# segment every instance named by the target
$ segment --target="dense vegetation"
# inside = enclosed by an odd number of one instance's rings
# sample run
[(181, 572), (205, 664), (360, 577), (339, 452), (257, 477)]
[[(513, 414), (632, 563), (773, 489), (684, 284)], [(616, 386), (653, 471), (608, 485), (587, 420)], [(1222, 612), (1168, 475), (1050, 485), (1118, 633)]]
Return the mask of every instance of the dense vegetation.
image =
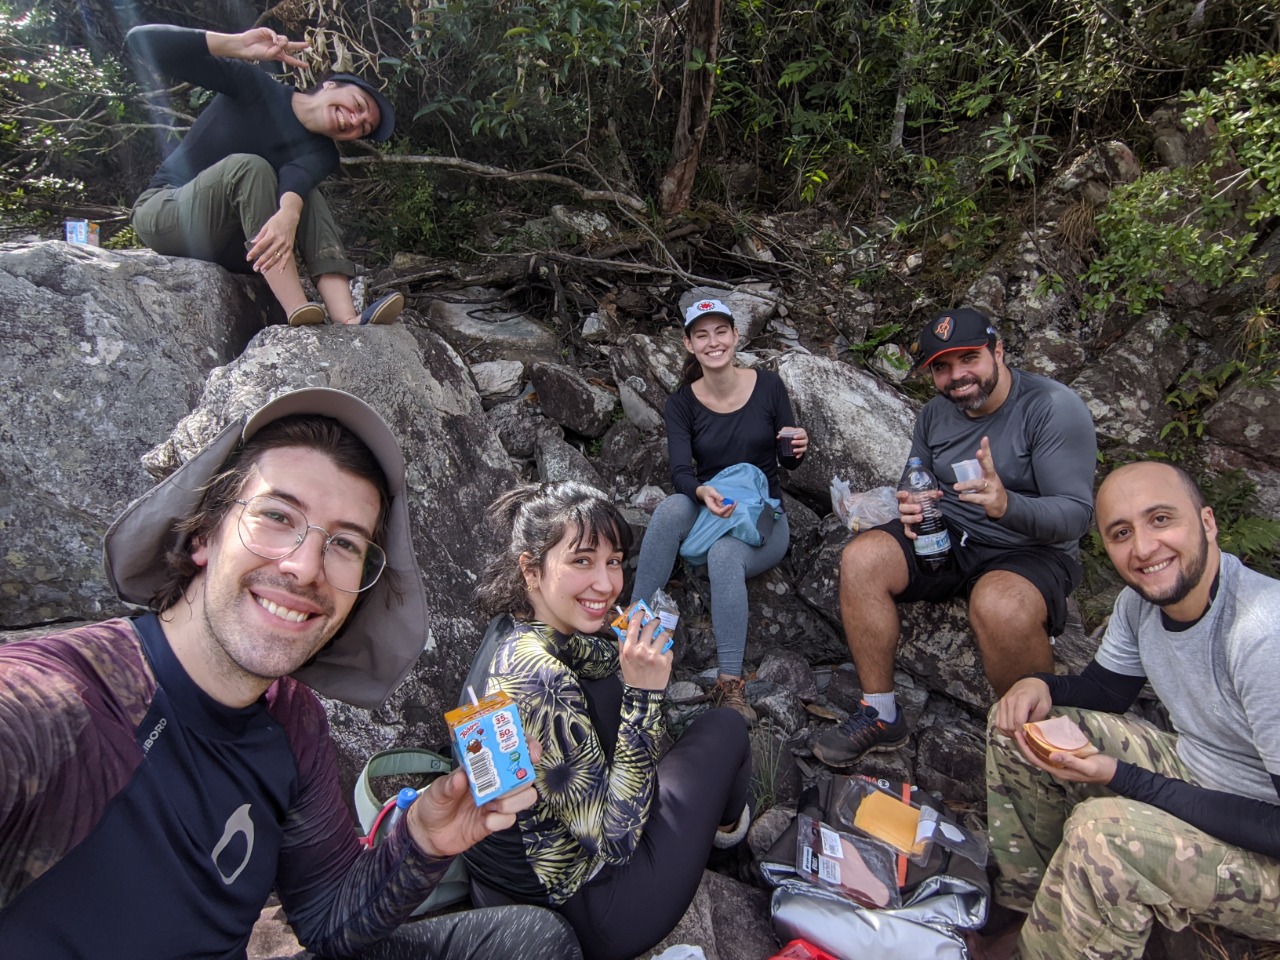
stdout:
[[(866, 219), (885, 214), (901, 239), (921, 245), (938, 238), (978, 254), (993, 239), (1002, 210), (1026, 199), (1048, 171), (1088, 143), (1118, 137), (1134, 146), (1151, 171), (1098, 212), (1102, 256), (1088, 276), (1098, 305), (1120, 297), (1135, 311), (1157, 295), (1165, 274), (1186, 271), (1220, 283), (1246, 258), (1257, 224), (1274, 215), (1280, 166), (1280, 70), (1276, 3), (1163, 0), (1143, 5), (1062, 0), (1004, 4), (987, 0), (692, 0), (685, 6), (630, 0), (383, 0), (373, 5), (321, 0), (253, 5), (260, 19), (312, 40), (318, 69), (335, 64), (383, 76), (403, 118), (394, 152), (457, 156), (510, 170), (552, 169), (591, 189), (614, 189), (651, 203), (670, 158), (682, 83), (702, 70), (714, 75), (709, 124), (692, 202), (745, 210), (830, 203)], [(184, 127), (198, 100), (142, 102), (121, 57), (123, 32), (136, 20), (153, 19), (230, 29), (245, 28), (245, 4), (110, 4), (104, 0), (0, 0), (0, 178), (7, 212), (126, 205), (157, 157), (167, 129)], [(369, 219), (396, 228), (398, 245), (431, 249), (459, 234), (441, 218), (465, 216), (504, 198), (424, 165), (378, 168), (379, 185), (365, 200), (427, 213), (415, 226), (376, 214)], [(1215, 161), (1180, 170), (1153, 170), (1148, 116), (1163, 105), (1182, 112), (1182, 122), (1209, 131)], [(698, 49), (685, 29), (700, 10), (713, 10), (719, 25), (717, 50)], [(532, 209), (552, 198), (544, 191), (519, 198)], [(1153, 265), (1153, 249), (1175, 254)], [(728, 182), (746, 164), (747, 179)]]

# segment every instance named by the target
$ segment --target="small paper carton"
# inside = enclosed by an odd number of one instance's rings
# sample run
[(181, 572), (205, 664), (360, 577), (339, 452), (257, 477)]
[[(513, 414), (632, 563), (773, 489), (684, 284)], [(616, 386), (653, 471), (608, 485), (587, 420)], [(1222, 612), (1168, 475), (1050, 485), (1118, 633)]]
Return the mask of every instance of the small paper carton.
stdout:
[(99, 224), (81, 219), (69, 219), (64, 221), (65, 239), (68, 243), (83, 245), (99, 246)]
[(478, 806), (512, 790), (533, 783), (534, 767), (528, 748), (518, 710), (514, 702), (506, 693), (499, 691), (485, 697), (475, 704), (465, 705), (445, 713), (444, 717), (453, 734), (456, 756), (467, 772), (473, 795)]

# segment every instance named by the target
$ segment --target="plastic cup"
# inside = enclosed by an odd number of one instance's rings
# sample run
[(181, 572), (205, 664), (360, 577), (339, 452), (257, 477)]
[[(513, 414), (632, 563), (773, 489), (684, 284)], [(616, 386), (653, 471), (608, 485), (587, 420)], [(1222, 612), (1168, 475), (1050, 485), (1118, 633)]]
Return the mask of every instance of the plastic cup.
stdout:
[(777, 443), (780, 456), (790, 457), (794, 456), (793, 440), (800, 432), (797, 428), (789, 427), (785, 427), (780, 430)]
[(982, 479), (982, 469), (980, 463), (977, 459), (970, 459), (956, 463), (950, 464), (956, 477), (957, 482), (962, 482), (973, 481)]

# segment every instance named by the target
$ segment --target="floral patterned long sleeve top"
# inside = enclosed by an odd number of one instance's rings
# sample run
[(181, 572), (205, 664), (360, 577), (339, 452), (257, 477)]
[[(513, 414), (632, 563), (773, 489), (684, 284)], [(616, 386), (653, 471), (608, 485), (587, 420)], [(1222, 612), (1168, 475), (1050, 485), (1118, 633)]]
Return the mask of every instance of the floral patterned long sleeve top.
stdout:
[(605, 864), (626, 863), (637, 848), (656, 790), (656, 765), (664, 723), (661, 708), (664, 693), (623, 686), (621, 721), (611, 764), (590, 718), (582, 681), (603, 679), (619, 673), (617, 642), (603, 636), (564, 635), (541, 623), (515, 621), (511, 635), (496, 649), (485, 692), (504, 691), (518, 703), (527, 738), (540, 742), (544, 750), (537, 768), (538, 803), (520, 815), (514, 827), (486, 839), (466, 854), (470, 867), (483, 881), (523, 900), (557, 905), (567, 900)]

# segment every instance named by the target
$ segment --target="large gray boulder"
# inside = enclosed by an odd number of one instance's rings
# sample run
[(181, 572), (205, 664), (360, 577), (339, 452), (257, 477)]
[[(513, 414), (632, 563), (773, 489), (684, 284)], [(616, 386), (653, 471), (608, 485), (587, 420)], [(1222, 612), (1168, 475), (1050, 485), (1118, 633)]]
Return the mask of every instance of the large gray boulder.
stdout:
[(575, 370), (562, 364), (536, 363), (530, 366), (530, 379), (538, 395), (538, 399), (544, 414), (576, 433), (591, 438), (600, 437), (610, 424), (613, 413), (618, 404), (618, 397), (605, 388), (589, 382)]
[(680, 341), (675, 335), (652, 337), (642, 334), (632, 334), (619, 341), (610, 355), (610, 363), (624, 413), (629, 420), (644, 431), (659, 430), (663, 425), (666, 399), (678, 386), (681, 367), (685, 354)]
[(0, 352), (0, 525), (5, 546), (0, 552), (0, 624), (16, 627), (76, 618), (100, 619), (124, 609), (102, 577), (101, 536), (122, 508), (151, 485), (138, 458), (189, 411), (210, 369), (233, 358), (276, 307), (261, 280), (233, 276), (216, 265), (141, 251), (117, 252), (53, 241), (0, 247), (0, 337), (6, 346)]
[(1088, 406), (1094, 418), (1100, 440), (1110, 440), (1140, 449), (1154, 447), (1162, 426), (1171, 419), (1171, 412), (1164, 402), (1165, 393), (1175, 381), (1191, 354), (1186, 338), (1173, 332), (1173, 319), (1161, 310), (1144, 316), (1070, 384)]
[(527, 316), (506, 306), (501, 291), (484, 288), (466, 288), (447, 298), (432, 300), (425, 313), (427, 324), (456, 349), (473, 360), (486, 361), (508, 359), (527, 361), (540, 359), (551, 360), (558, 356), (558, 341), (553, 332)]
[(789, 394), (798, 423), (809, 432), (811, 446), (800, 468), (792, 472), (783, 471), (783, 486), (802, 493), (813, 502), (829, 504), (832, 476), (841, 475), (857, 491), (883, 485), (896, 485), (908, 455), (916, 411), (902, 395), (878, 379), (847, 364), (819, 356), (791, 354), (780, 360), (779, 373)]
[(1227, 388), (1204, 416), (1205, 431), (1220, 443), (1246, 452), (1257, 462), (1273, 467), (1280, 467), (1280, 392), (1273, 384), (1257, 384), (1241, 380)]

